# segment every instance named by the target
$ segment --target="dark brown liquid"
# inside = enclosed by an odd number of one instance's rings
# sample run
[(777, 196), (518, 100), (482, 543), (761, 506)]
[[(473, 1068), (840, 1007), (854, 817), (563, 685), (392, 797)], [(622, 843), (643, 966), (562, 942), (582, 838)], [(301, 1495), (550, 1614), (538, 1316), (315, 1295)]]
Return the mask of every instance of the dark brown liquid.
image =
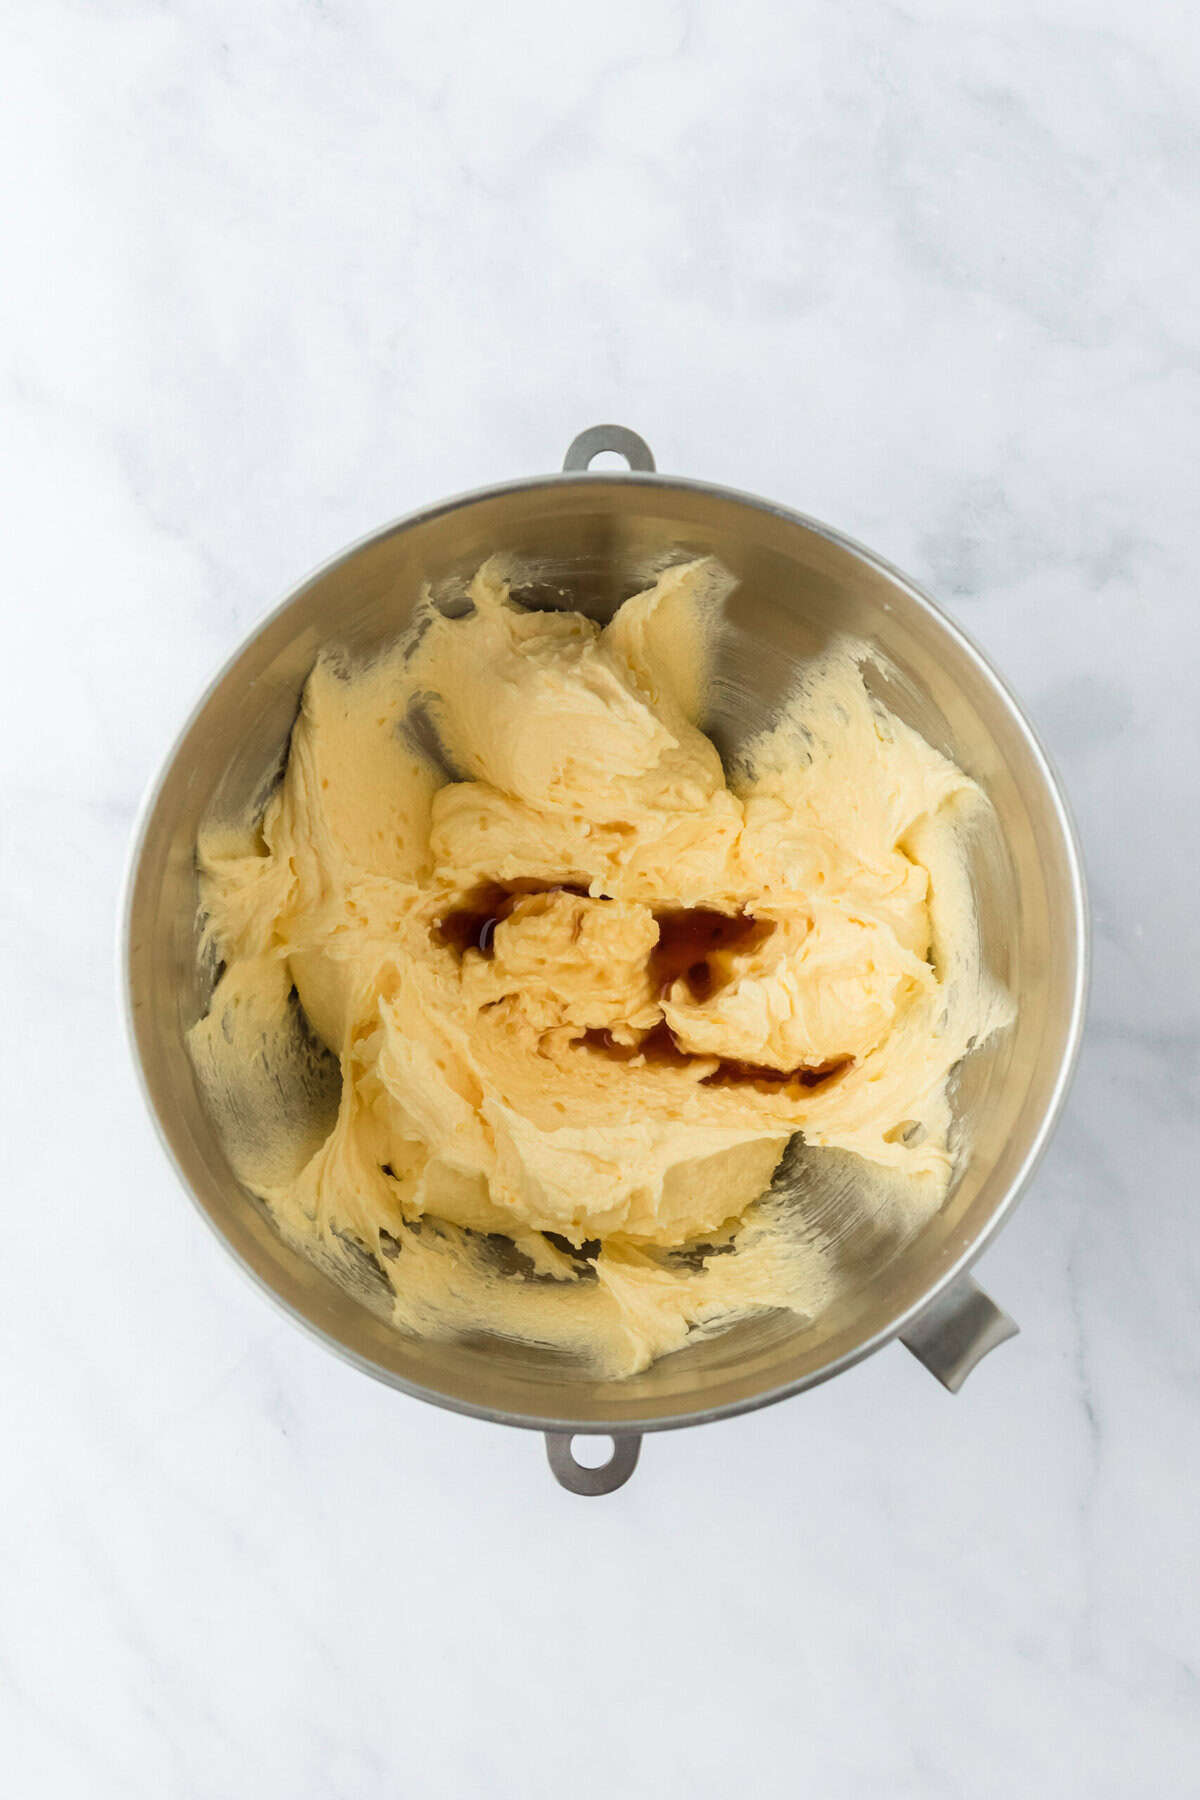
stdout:
[(710, 958), (723, 951), (750, 951), (765, 941), (775, 927), (769, 922), (759, 921), (743, 913), (731, 915), (703, 907), (655, 911), (660, 938), (650, 954), (649, 972), (661, 995), (677, 980), (683, 979), (696, 1000), (708, 998), (717, 984)]
[[(720, 966), (712, 963), (725, 952), (753, 950), (767, 940), (775, 925), (744, 913), (728, 914), (706, 907), (656, 910), (659, 938), (649, 957), (649, 973), (660, 995), (682, 979), (695, 1000), (707, 999), (719, 984)], [(482, 885), (434, 924), (438, 939), (462, 956), (470, 949), (492, 957), (496, 925), (509, 917), (519, 901), (532, 894), (565, 892), (585, 897), (587, 888), (569, 883), (549, 885), (530, 880)], [(843, 1071), (854, 1059), (846, 1057), (786, 1071), (724, 1058), (717, 1069), (703, 1078), (704, 1084), (716, 1087), (747, 1085), (775, 1092), (793, 1086), (811, 1090)], [(686, 1068), (697, 1059), (681, 1047), (664, 1019), (632, 1045), (619, 1042), (608, 1029), (589, 1029), (582, 1034), (581, 1044), (617, 1062), (640, 1061), (658, 1067)]]
[[(660, 938), (649, 955), (649, 973), (660, 994), (681, 978), (685, 980), (695, 999), (706, 998), (717, 982), (709, 958), (723, 951), (754, 949), (770, 935), (774, 925), (743, 914), (728, 914), (704, 907), (657, 910), (654, 914)], [(528, 879), (505, 884), (489, 883), (480, 885), (457, 907), (445, 913), (434, 925), (438, 939), (461, 955), (472, 948), (490, 957), (496, 925), (510, 916), (519, 900), (532, 894), (564, 892), (586, 897), (587, 888), (569, 883), (548, 885)]]
[(722, 1060), (719, 1068), (704, 1079), (704, 1084), (716, 1087), (748, 1085), (777, 1090), (791, 1086), (813, 1089), (852, 1065), (853, 1058), (847, 1056), (833, 1059), (819, 1065), (801, 1065), (791, 1070), (781, 1071), (771, 1067), (727, 1059)]
[[(845, 1056), (814, 1066), (802, 1066), (784, 1071), (767, 1066), (721, 1058), (717, 1069), (702, 1079), (702, 1085), (717, 1087), (754, 1086), (761, 1090), (778, 1091), (793, 1087), (811, 1090), (848, 1068), (854, 1059)], [(685, 1068), (697, 1060), (696, 1056), (681, 1047), (667, 1022), (661, 1021), (634, 1046), (620, 1042), (607, 1029), (591, 1029), (582, 1034), (582, 1044), (618, 1062), (626, 1063), (639, 1059), (651, 1066)]]
[(508, 884), (488, 883), (476, 888), (460, 906), (443, 915), (435, 924), (435, 932), (440, 941), (455, 950), (461, 956), (473, 948), (488, 958), (494, 954), (494, 934), (497, 924), (509, 917), (519, 901), (531, 894), (562, 892), (585, 895), (586, 888), (569, 884), (548, 885), (531, 880), (519, 880)]

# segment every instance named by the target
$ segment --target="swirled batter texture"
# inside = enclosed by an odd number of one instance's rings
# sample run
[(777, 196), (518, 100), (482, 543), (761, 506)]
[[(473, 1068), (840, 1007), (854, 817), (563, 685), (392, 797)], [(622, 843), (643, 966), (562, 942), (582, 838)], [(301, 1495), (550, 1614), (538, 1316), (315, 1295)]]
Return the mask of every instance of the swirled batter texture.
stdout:
[(397, 1326), (429, 1333), (481, 1327), (570, 1352), (589, 1373), (623, 1374), (760, 1306), (816, 1312), (836, 1289), (836, 1266), (771, 1182), (789, 1141), (917, 1224), (941, 1201), (951, 1176), (946, 1076), (972, 1043), (1004, 1019), (1005, 1003), (983, 978), (962, 840), (982, 798), (971, 780), (873, 699), (863, 681), (864, 647), (844, 642), (810, 664), (782, 716), (727, 770), (698, 723), (727, 581), (705, 561), (670, 568), (601, 628), (573, 611), (530, 611), (513, 601), (500, 563), (485, 564), (456, 608), (423, 604), (412, 632), (369, 666), (322, 654), (306, 685), (283, 780), (261, 819), (207, 830), (200, 847), (207, 935), (225, 965), (207, 1015), (190, 1034), (193, 1059), (236, 1170), (292, 1240), (350, 1279), (382, 1270)]

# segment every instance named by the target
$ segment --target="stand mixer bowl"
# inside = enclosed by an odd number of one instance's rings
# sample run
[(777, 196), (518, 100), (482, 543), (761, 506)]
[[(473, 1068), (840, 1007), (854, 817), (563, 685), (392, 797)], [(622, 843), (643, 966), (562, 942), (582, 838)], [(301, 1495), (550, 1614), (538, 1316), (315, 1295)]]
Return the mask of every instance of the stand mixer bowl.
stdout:
[[(231, 1253), (287, 1314), (360, 1369), (415, 1397), (481, 1418), (544, 1431), (552, 1470), (575, 1493), (608, 1493), (632, 1474), (643, 1434), (724, 1418), (789, 1396), (833, 1376), (898, 1336), (952, 1390), (987, 1351), (1017, 1329), (965, 1272), (1015, 1205), (1046, 1143), (1064, 1099), (1082, 1028), (1087, 974), (1087, 913), (1079, 854), (1061, 791), (1027, 719), (987, 661), (923, 592), (884, 561), (828, 527), (750, 495), (657, 473), (647, 445), (622, 427), (596, 426), (572, 444), (562, 474), (504, 484), (445, 501), (375, 533), (321, 568), (270, 614), (213, 681), (177, 740), (148, 798), (134, 845), (126, 904), (123, 975), (133, 1053), (154, 1121), (182, 1183)], [(282, 766), (301, 691), (319, 649), (332, 640), (363, 654), (397, 638), (424, 586), (461, 583), (498, 550), (518, 558), (541, 596), (605, 620), (665, 556), (714, 555), (736, 578), (706, 728), (724, 755), (752, 735), (788, 691), (799, 663), (843, 632), (878, 645), (890, 672), (877, 686), (890, 708), (979, 782), (994, 805), (994, 825), (976, 835), (970, 862), (985, 960), (1017, 1002), (1017, 1020), (963, 1063), (953, 1097), (971, 1144), (947, 1201), (911, 1240), (897, 1246), (858, 1221), (842, 1232), (850, 1277), (839, 1300), (812, 1322), (775, 1310), (693, 1343), (621, 1382), (583, 1378), (553, 1352), (479, 1333), (448, 1339), (407, 1337), (390, 1325), (381, 1293), (340, 1287), (280, 1237), (263, 1206), (235, 1180), (194, 1079), (185, 1033), (207, 1007), (213, 976), (198, 954), (197, 835), (206, 818), (262, 801)], [(585, 1467), (572, 1453), (572, 1438), (600, 1432), (614, 1438), (613, 1458), (603, 1468)], [(626, 457), (629, 472), (587, 472), (593, 456), (608, 449)]]

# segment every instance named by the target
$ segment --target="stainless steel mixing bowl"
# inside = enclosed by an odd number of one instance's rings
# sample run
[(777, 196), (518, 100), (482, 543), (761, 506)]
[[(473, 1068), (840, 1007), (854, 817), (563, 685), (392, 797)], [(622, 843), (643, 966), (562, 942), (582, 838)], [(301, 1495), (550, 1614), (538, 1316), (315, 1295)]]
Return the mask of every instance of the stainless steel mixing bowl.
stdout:
[[(990, 665), (923, 592), (880, 558), (821, 524), (747, 494), (657, 474), (645, 442), (615, 425), (586, 431), (571, 447), (560, 475), (505, 484), (443, 502), (376, 533), (317, 571), (273, 612), (217, 676), (183, 730), (148, 799), (135, 844), (127, 896), (124, 961), (131, 1039), (150, 1108), (179, 1178), (236, 1258), (288, 1314), (361, 1369), (409, 1394), (471, 1415), (544, 1431), (554, 1474), (577, 1493), (607, 1493), (632, 1473), (643, 1433), (712, 1421), (781, 1399), (836, 1374), (897, 1336), (952, 1390), (983, 1354), (1017, 1329), (965, 1273), (1015, 1203), (1045, 1144), (1063, 1100), (1083, 1023), (1088, 928), (1080, 859), (1061, 793), (1031, 727)], [(368, 1281), (356, 1297), (287, 1246), (232, 1174), (194, 1081), (184, 1034), (206, 1007), (212, 978), (197, 955), (196, 836), (205, 816), (261, 797), (284, 755), (303, 683), (319, 648), (332, 639), (364, 652), (399, 634), (423, 585), (457, 582), (498, 549), (524, 560), (545, 604), (561, 589), (593, 617), (606, 618), (664, 552), (714, 554), (738, 579), (707, 726), (722, 752), (736, 747), (786, 693), (798, 662), (842, 631), (875, 641), (894, 672), (882, 682), (887, 704), (976, 778), (994, 801), (996, 829), (978, 834), (972, 868), (986, 959), (1018, 1001), (1017, 1023), (966, 1061), (957, 1080), (956, 1110), (969, 1127), (970, 1149), (953, 1192), (938, 1214), (906, 1243), (857, 1218), (817, 1222), (845, 1258), (845, 1295), (813, 1323), (774, 1311), (689, 1346), (623, 1382), (585, 1380), (553, 1353), (478, 1334), (447, 1342), (401, 1336), (387, 1321)], [(584, 1467), (572, 1453), (573, 1436), (608, 1433), (614, 1453), (605, 1468)], [(592, 458), (608, 449), (625, 456), (630, 472), (587, 472)]]

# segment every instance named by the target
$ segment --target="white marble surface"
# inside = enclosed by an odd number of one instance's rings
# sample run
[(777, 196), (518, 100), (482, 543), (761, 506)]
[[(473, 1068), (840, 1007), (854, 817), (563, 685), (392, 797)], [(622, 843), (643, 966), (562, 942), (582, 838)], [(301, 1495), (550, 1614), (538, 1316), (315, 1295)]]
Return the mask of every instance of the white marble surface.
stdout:
[[(425, 1796), (820, 1796), (820, 1800), (1182, 1797), (1200, 1792), (1200, 1642), (1196, 1589), (1198, 1306), (1197, 527), (1200, 27), (1185, 6), (944, 0), (471, 5), (46, 0), (3, 8), (4, 273), (0, 285), (6, 668), (4, 703), (5, 1210), (0, 1729), (5, 1790), (25, 1800)], [(604, 1503), (558, 1492), (536, 1439), (410, 1403), (342, 1366), (265, 1306), (175, 1190), (134, 1089), (113, 998), (114, 905), (138, 795), (203, 681), (269, 602), (317, 560), (389, 517), (452, 490), (553, 466), (579, 427), (612, 416), (645, 432), (664, 466), (777, 496), (866, 539), (939, 593), (1021, 692), (1063, 769), (1086, 842), (1096, 923), (1093, 1017), (1073, 1100), (1035, 1189), (980, 1271), (1024, 1328), (952, 1401), (897, 1347), (804, 1398), (723, 1426), (649, 1441), (632, 1485)]]

